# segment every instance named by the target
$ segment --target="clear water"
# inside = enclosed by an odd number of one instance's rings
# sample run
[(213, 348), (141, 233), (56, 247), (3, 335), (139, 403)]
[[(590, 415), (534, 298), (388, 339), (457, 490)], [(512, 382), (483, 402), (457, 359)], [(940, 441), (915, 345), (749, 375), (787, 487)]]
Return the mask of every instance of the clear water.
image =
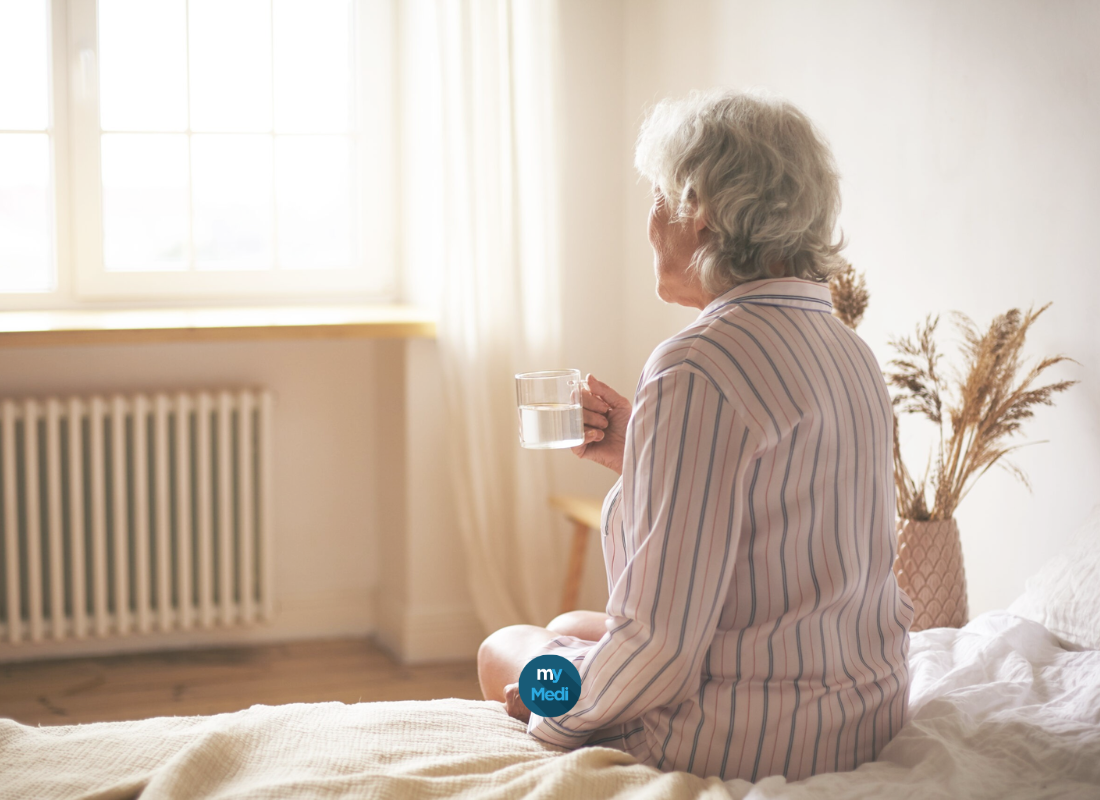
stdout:
[(584, 442), (583, 421), (583, 413), (580, 404), (534, 404), (519, 406), (520, 431), (520, 439), (523, 447), (535, 449), (564, 448), (580, 445)]

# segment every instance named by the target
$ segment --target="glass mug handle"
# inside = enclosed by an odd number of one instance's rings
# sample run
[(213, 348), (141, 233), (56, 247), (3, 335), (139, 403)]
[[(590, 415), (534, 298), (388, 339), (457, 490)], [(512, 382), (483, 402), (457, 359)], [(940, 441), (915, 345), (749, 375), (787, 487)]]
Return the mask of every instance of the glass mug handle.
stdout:
[(571, 388), (571, 401), (583, 405), (582, 399), (579, 391), (582, 387), (585, 390), (591, 390), (586, 380), (582, 378), (579, 380), (569, 380), (568, 384)]

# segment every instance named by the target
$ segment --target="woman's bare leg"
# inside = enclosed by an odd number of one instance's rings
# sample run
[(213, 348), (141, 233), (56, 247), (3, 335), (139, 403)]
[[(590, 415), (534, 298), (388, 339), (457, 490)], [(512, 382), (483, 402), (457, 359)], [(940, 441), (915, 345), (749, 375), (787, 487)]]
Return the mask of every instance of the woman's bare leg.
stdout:
[(607, 616), (604, 612), (581, 610), (576, 610), (564, 613), (556, 617), (547, 625), (547, 629), (557, 634), (570, 635), (588, 641), (599, 641), (608, 630), (605, 624)]
[(504, 701), (504, 687), (517, 682), (523, 668), (546, 643), (561, 635), (570, 635), (589, 641), (599, 641), (606, 632), (606, 615), (602, 612), (578, 610), (559, 615), (545, 628), (529, 625), (514, 625), (499, 629), (484, 640), (478, 651), (478, 667), (479, 681), (483, 695), (486, 700)]
[(542, 627), (527, 625), (512, 625), (498, 630), (488, 636), (481, 644), (478, 654), (478, 669), (479, 681), (484, 699), (504, 702), (504, 687), (517, 682), (522, 669), (534, 656), (537, 650), (560, 634)]

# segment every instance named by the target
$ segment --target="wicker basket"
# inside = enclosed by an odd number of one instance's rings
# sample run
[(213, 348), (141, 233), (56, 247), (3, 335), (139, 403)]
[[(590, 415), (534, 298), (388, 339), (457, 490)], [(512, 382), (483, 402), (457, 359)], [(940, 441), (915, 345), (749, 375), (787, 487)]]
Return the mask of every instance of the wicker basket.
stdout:
[(956, 521), (952, 519), (934, 521), (898, 520), (898, 553), (893, 569), (899, 585), (912, 601), (914, 608), (912, 632), (935, 627), (961, 627), (968, 622), (967, 589), (960, 538)]

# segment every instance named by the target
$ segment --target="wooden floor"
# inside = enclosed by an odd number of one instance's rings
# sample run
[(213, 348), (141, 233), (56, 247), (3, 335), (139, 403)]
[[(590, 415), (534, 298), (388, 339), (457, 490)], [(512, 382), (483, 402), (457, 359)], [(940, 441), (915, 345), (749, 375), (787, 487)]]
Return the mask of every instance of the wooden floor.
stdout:
[(367, 639), (310, 641), (229, 649), (194, 650), (93, 658), (55, 660), (0, 665), (0, 716), (35, 726), (141, 719), (157, 716), (204, 715), (241, 710), (256, 704), (338, 701), (350, 704), (358, 702), (446, 698), (482, 699), (474, 661), (410, 667), (398, 665)]

